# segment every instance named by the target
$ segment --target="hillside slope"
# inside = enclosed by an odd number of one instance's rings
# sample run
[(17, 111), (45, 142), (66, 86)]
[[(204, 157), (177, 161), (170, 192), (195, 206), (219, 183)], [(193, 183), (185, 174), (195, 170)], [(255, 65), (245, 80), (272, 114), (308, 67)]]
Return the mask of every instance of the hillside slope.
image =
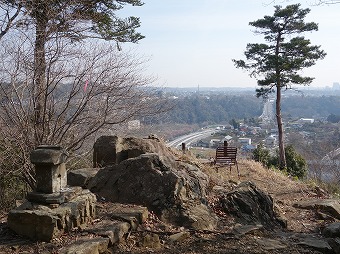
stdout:
[[(228, 168), (212, 166), (208, 163), (192, 162), (200, 165), (203, 171), (211, 177), (211, 195), (208, 200), (212, 205), (219, 197), (215, 190), (222, 188), (231, 190), (241, 182), (252, 181), (258, 188), (271, 195), (281, 214), (287, 221), (287, 229), (273, 229), (271, 230), (249, 226), (242, 226), (236, 223), (234, 218), (218, 210), (216, 211), (219, 216), (224, 219), (218, 230), (214, 232), (198, 232), (191, 231), (190, 236), (175, 243), (169, 242), (169, 236), (166, 235), (172, 232), (163, 232), (160, 237), (164, 244), (160, 249), (139, 248), (134, 246), (136, 242), (142, 242), (146, 233), (134, 234), (128, 243), (123, 243), (116, 249), (117, 253), (237, 253), (336, 253), (327, 246), (320, 235), (320, 230), (327, 224), (336, 220), (331, 216), (321, 219), (318, 211), (297, 208), (293, 205), (302, 201), (324, 200), (331, 197), (317, 187), (293, 180), (279, 172), (274, 171), (263, 168), (259, 163), (248, 160), (243, 160), (239, 162), (241, 177), (238, 178), (236, 170), (233, 166), (231, 175)], [(159, 232), (159, 227), (154, 221), (147, 226), (148, 232)], [(184, 156), (183, 160), (188, 160), (193, 161), (192, 158)]]
[[(238, 161), (241, 175), (239, 179), (236, 170), (233, 166), (231, 174), (226, 167), (218, 167), (198, 161), (187, 155), (183, 156), (179, 153), (179, 159), (198, 165), (204, 172), (210, 176), (210, 193), (207, 199), (209, 203), (221, 220), (218, 229), (211, 231), (188, 230), (161, 222), (151, 213), (148, 221), (139, 227), (137, 231), (129, 233), (125, 241), (113, 247), (112, 253), (250, 253), (335, 253), (326, 246), (319, 231), (327, 224), (336, 221), (333, 217), (319, 211), (296, 208), (294, 204), (302, 201), (313, 200), (324, 200), (330, 196), (318, 188), (289, 178), (277, 172), (263, 168), (260, 164), (253, 161), (245, 160)], [(281, 214), (287, 221), (287, 229), (275, 228), (270, 229), (255, 225), (239, 225), (234, 218), (220, 210), (215, 204), (220, 197), (218, 190), (233, 190), (239, 183), (252, 181), (260, 189), (272, 197)], [(83, 237), (82, 232), (77, 230), (54, 240), (50, 243), (35, 243), (21, 238), (10, 232), (6, 225), (6, 216), (2, 214), (0, 224), (0, 253), (58, 253), (59, 249)], [(147, 241), (152, 236), (156, 236), (157, 247), (148, 247)], [(319, 218), (322, 214), (326, 215), (323, 219)]]
[(241, 177), (237, 177), (236, 171), (233, 167), (231, 175), (228, 170), (222, 168), (218, 169), (218, 173), (214, 172), (214, 167), (206, 166), (205, 170), (212, 178), (216, 180), (216, 184), (221, 185), (228, 185), (227, 182), (233, 182), (237, 183), (241, 181), (253, 181), (257, 187), (273, 197), (274, 201), (282, 211), (282, 213), (288, 220), (287, 229), (297, 232), (312, 232), (321, 226), (321, 221), (315, 218), (315, 211), (303, 210), (292, 206), (299, 201), (314, 200), (317, 198), (330, 198), (330, 195), (326, 193), (317, 193), (321, 191), (318, 187), (298, 181), (286, 176), (280, 172), (271, 170), (264, 168), (261, 164), (251, 160), (242, 160), (239, 162)]

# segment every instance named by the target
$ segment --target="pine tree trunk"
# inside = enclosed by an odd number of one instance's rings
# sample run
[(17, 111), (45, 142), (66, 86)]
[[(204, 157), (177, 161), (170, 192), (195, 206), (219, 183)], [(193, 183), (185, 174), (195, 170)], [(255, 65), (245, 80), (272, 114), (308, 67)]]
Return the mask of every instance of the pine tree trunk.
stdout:
[(281, 79), (281, 71), (279, 67), (280, 65), (278, 61), (280, 53), (281, 41), (282, 35), (281, 31), (280, 31), (277, 37), (276, 42), (275, 57), (276, 55), (276, 107), (276, 117), (278, 129), (279, 139), (279, 167), (282, 171), (286, 166), (285, 150), (284, 145), (284, 133), (282, 120), (281, 111), (281, 86), (282, 88)]
[(284, 133), (282, 120), (281, 113), (281, 89), (280, 85), (277, 86), (276, 111), (276, 116), (278, 129), (279, 139), (279, 167), (281, 170), (285, 168), (286, 166), (285, 150), (284, 143)]

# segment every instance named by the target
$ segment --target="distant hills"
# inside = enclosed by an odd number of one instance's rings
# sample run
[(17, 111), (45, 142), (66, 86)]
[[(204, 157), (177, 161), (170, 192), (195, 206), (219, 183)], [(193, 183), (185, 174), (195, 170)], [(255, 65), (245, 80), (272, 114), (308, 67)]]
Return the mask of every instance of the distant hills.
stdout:
[[(247, 88), (195, 88), (163, 88), (162, 94), (172, 100), (175, 106), (171, 111), (167, 112), (163, 118), (158, 120), (176, 123), (197, 124), (207, 124), (228, 122), (234, 119), (256, 119), (262, 114), (264, 102), (263, 98), (256, 98), (255, 93), (255, 89)], [(283, 94), (282, 103), (282, 111), (284, 118), (314, 118), (317, 120), (326, 120), (329, 115), (340, 115), (340, 90), (330, 89), (311, 90), (307, 89), (297, 91), (289, 90)]]
[[(164, 87), (160, 89), (165, 93), (184, 94), (200, 93), (207, 94), (219, 93), (236, 95), (239, 94), (250, 94), (255, 95), (255, 89), (258, 87), (202, 87), (196, 86), (198, 87)], [(308, 86), (306, 87), (300, 87), (296, 89), (286, 90), (282, 96), (302, 95), (301, 94), (313, 96), (340, 96), (340, 88), (335, 87), (333, 88), (329, 87), (321, 88)]]

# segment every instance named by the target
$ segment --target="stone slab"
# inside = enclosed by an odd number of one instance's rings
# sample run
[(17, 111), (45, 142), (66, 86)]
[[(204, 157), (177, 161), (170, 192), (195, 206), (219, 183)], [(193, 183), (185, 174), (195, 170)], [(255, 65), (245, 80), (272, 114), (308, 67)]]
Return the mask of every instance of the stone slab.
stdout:
[(80, 187), (69, 187), (71, 188), (66, 188), (64, 189), (60, 192), (48, 194), (43, 193), (39, 192), (31, 192), (27, 194), (27, 200), (31, 202), (43, 204), (60, 204), (71, 201), (73, 199), (82, 192), (82, 188)]
[(45, 211), (37, 210), (11, 210), (8, 215), (8, 226), (15, 232), (20, 235), (25, 236), (33, 240), (39, 240), (48, 242), (54, 238), (59, 237), (62, 233), (58, 226), (58, 215), (53, 213), (49, 213)]
[(143, 238), (140, 244), (140, 246), (145, 247), (143, 248), (148, 248), (157, 249), (161, 247), (161, 245), (159, 237), (157, 234), (146, 234)]
[(134, 217), (137, 221), (139, 225), (143, 223), (147, 220), (149, 213), (147, 208), (142, 206), (135, 205), (131, 205), (116, 203), (111, 203), (110, 205), (103, 207), (103, 210), (105, 210), (105, 213), (111, 215), (116, 219), (120, 217), (126, 220), (130, 220)]
[(72, 245), (65, 247), (64, 247), (57, 253), (64, 254), (93, 254), (108, 253), (105, 251), (107, 251), (109, 243), (109, 239), (107, 238), (103, 238), (99, 237), (101, 238), (91, 238), (79, 240), (72, 244)]
[(260, 245), (266, 250), (271, 250), (269, 251), (275, 250), (284, 249), (288, 246), (280, 241), (272, 239), (266, 238), (260, 238), (255, 241)]
[(27, 202), (15, 209), (10, 211), (8, 215), (8, 225), (12, 230), (18, 234), (29, 238), (33, 240), (37, 240), (49, 242), (54, 238), (58, 237), (65, 232), (69, 232), (73, 228), (82, 226), (91, 223), (95, 217), (96, 201), (95, 195), (87, 191), (83, 191), (80, 195), (75, 198), (70, 202), (64, 203), (56, 208), (52, 209), (50, 207), (42, 205), (38, 205), (27, 201)]
[(332, 248), (327, 241), (319, 239), (316, 239), (312, 237), (305, 237), (307, 238), (297, 243), (299, 245), (307, 246), (317, 250), (323, 253), (333, 253), (332, 250), (333, 252)]
[(85, 230), (88, 232), (99, 236), (106, 237), (110, 240), (110, 245), (112, 245), (121, 241), (125, 235), (129, 232), (131, 227), (129, 223), (125, 222), (117, 221), (103, 220), (91, 226), (91, 228)]
[(263, 229), (263, 225), (246, 225), (236, 224), (232, 231), (232, 233), (238, 236), (242, 236), (248, 234), (252, 234), (250, 233), (256, 232)]
[(69, 170), (67, 174), (67, 184), (71, 186), (80, 186), (84, 188), (87, 188), (87, 185), (90, 180), (91, 179), (96, 175), (99, 170), (98, 168), (81, 168), (83, 169)]
[(172, 242), (182, 242), (186, 239), (190, 237), (190, 232), (186, 231), (182, 232), (180, 232), (169, 236), (169, 240)]
[(57, 165), (58, 165), (65, 162), (67, 157), (66, 151), (65, 153), (60, 146), (48, 146), (44, 145), (46, 146), (38, 146), (36, 150), (32, 151), (30, 155), (30, 159), (33, 164)]
[(338, 199), (312, 199), (314, 200), (309, 200), (297, 202), (293, 206), (297, 208), (313, 210), (313, 209), (317, 209), (321, 211), (327, 212), (337, 219), (340, 219), (340, 204)]

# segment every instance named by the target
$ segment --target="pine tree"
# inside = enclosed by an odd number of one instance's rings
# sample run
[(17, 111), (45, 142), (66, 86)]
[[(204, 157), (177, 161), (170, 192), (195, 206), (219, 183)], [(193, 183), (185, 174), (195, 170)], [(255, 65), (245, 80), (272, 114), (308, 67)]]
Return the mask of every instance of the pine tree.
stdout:
[(318, 25), (313, 22), (306, 23), (304, 20), (310, 9), (300, 9), (300, 4), (289, 5), (284, 8), (280, 6), (275, 6), (275, 11), (273, 16), (264, 16), (264, 18), (248, 23), (256, 29), (255, 33), (264, 35), (265, 43), (256, 43), (248, 44), (245, 52), (246, 60), (233, 60), (237, 68), (241, 68), (250, 71), (250, 76), (257, 78), (257, 83), (260, 88), (256, 90), (258, 97), (267, 97), (271, 92), (276, 92), (276, 116), (279, 135), (279, 165), (280, 169), (284, 169), (286, 165), (284, 142), (284, 133), (281, 112), (281, 99), (282, 89), (291, 89), (293, 84), (300, 85), (308, 85), (312, 82), (313, 78), (309, 77), (302, 77), (299, 73), (302, 69), (313, 66), (318, 59), (323, 59), (326, 54), (319, 46), (311, 45), (311, 41), (302, 36), (293, 36), (302, 34), (306, 32), (318, 30)]

